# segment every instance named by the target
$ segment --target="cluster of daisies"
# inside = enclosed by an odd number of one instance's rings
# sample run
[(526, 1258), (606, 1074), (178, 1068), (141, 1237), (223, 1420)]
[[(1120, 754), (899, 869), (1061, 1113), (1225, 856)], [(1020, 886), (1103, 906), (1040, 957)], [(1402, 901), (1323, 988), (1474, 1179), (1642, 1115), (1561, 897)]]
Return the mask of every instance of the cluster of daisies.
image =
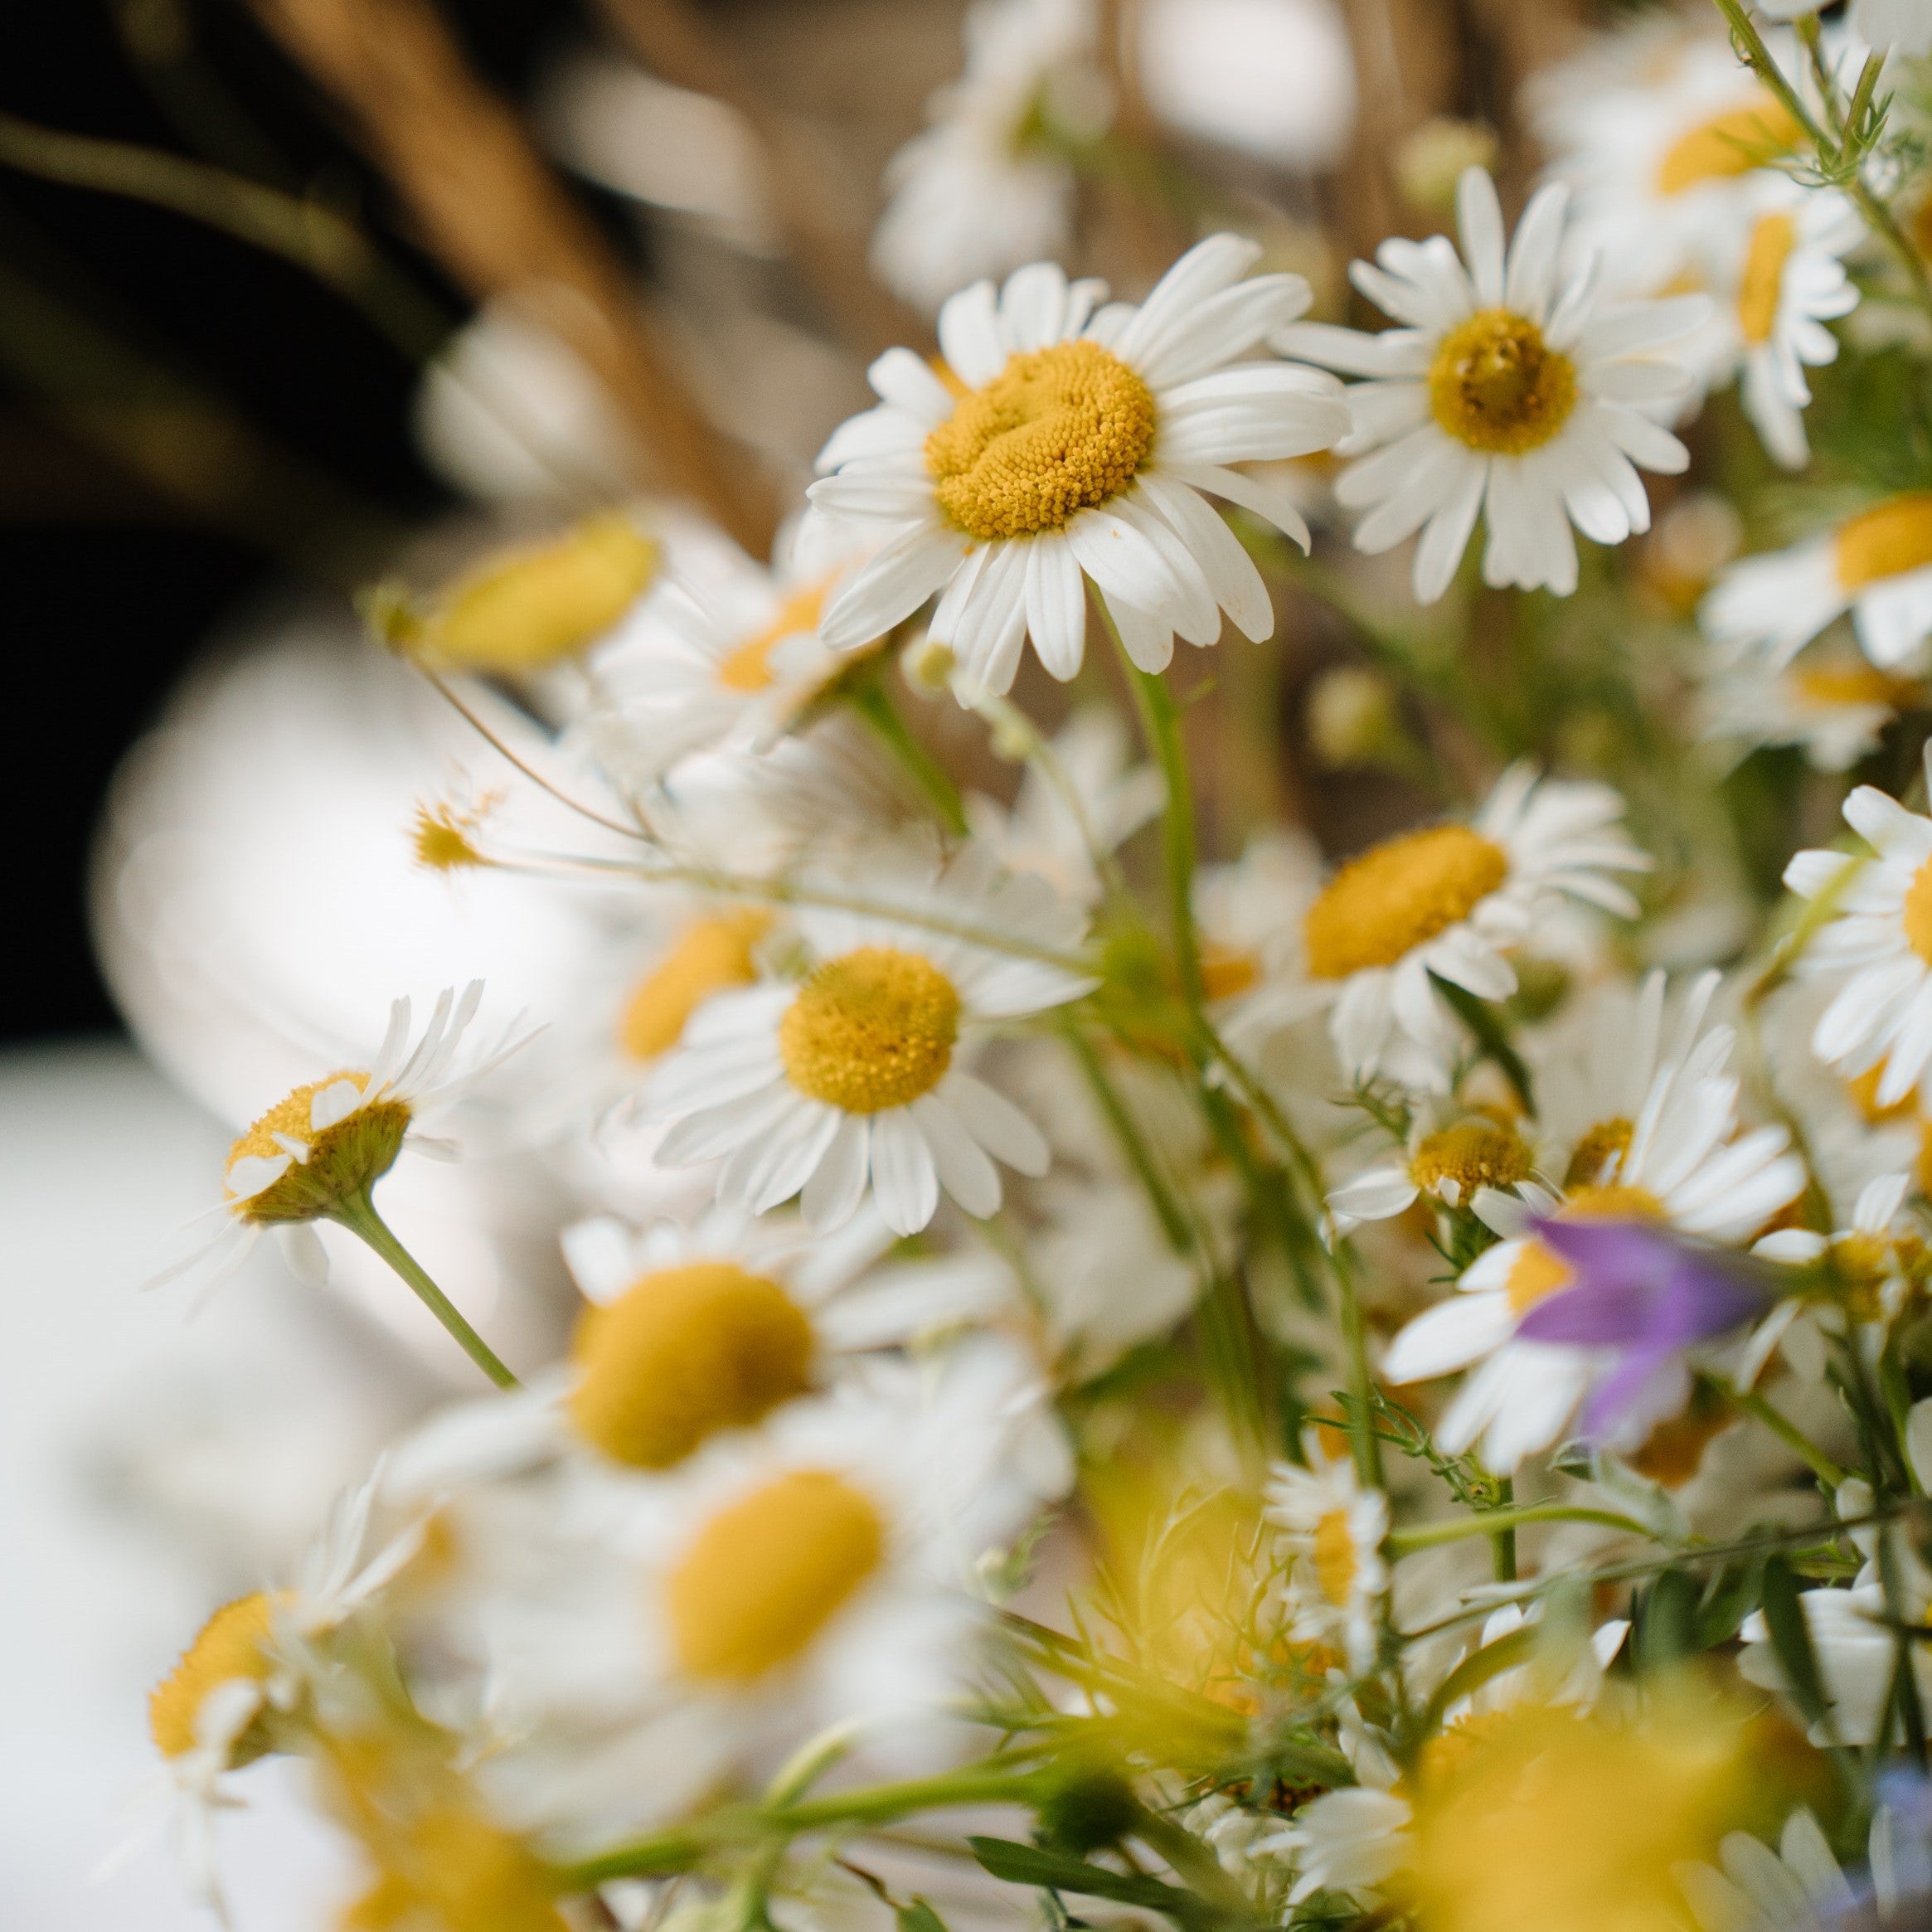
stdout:
[[(412, 837), (432, 870), (568, 876), (602, 909), (567, 996), (476, 1042), (488, 996), (475, 984), (277, 1099), (240, 1135), (181, 1274), (212, 1285), (269, 1229), (306, 1282), (362, 1243), (492, 1382), (423, 1419), (346, 1499), (299, 1573), (219, 1608), (152, 1699), (185, 1868), (219, 1908), (215, 1823), (260, 1757), (298, 1753), (370, 1868), (345, 1927), (800, 1927), (837, 1915), (916, 1932), (1124, 1905), (1194, 1925), (1851, 1926), (1932, 1893), (1925, 1497), (1932, 1468), (1932, 834), (1914, 719), (1932, 611), (1932, 307), (1913, 197), (1932, 8), (1654, 10), (1532, 84), (1543, 166), (1512, 226), (1483, 167), (1453, 183), (1454, 236), (1391, 237), (1328, 299), (1243, 234), (1207, 235), (1132, 303), (1032, 255), (1068, 239), (1075, 161), (1104, 138), (1099, 9), (1002, 0), (973, 14), (970, 71), (896, 167), (881, 259), (915, 293), (965, 260), (998, 271), (936, 301), (936, 353), (896, 347), (871, 365), (876, 405), (835, 430), (767, 566), (681, 511), (611, 513), (498, 554), (431, 595), (372, 598), (376, 627), (479, 719), (507, 697), (532, 726), (511, 781), (576, 836), (567, 852), (493, 794), (424, 804)], [(383, 1217), (391, 1167), (486, 1144), (540, 1169), (572, 1205), (559, 1237), (576, 1298), (556, 1359), (506, 1361), (460, 1280), (437, 1281)], [(1209, 687), (1291, 655), (1319, 598), (1364, 653), (1310, 753), (1376, 792), (1379, 836), (1230, 811), (1201, 755), (1242, 703)]]

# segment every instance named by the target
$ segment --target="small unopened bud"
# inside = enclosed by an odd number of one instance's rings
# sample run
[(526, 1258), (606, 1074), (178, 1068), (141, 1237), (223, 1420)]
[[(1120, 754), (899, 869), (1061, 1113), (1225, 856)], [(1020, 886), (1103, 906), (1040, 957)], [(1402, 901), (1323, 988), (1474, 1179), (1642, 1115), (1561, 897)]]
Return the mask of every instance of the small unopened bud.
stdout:
[(1399, 143), (1395, 159), (1395, 177), (1404, 200), (1416, 211), (1432, 215), (1446, 214), (1454, 209), (1458, 184), (1464, 171), (1472, 166), (1493, 170), (1499, 151), (1496, 130), (1480, 122), (1434, 116), (1411, 132)]
[(447, 872), (489, 864), (472, 840), (489, 807), (487, 799), (481, 807), (464, 812), (449, 803), (419, 803), (410, 831), (416, 862), (428, 869)]
[(1711, 492), (1699, 492), (1674, 504), (1661, 518), (1641, 555), (1644, 577), (1650, 589), (1673, 610), (1687, 615), (1716, 576), (1742, 549), (1744, 533), (1740, 513), (1727, 499)]
[(1038, 1807), (1037, 1823), (1040, 1839), (1051, 1847), (1080, 1857), (1116, 1843), (1131, 1831), (1142, 1815), (1141, 1808), (1128, 1780), (1119, 1771), (1101, 1765), (1089, 1765), (1073, 1769)]
[(902, 675), (910, 687), (925, 696), (939, 696), (948, 692), (959, 662), (950, 645), (924, 636), (906, 647), (900, 659)]

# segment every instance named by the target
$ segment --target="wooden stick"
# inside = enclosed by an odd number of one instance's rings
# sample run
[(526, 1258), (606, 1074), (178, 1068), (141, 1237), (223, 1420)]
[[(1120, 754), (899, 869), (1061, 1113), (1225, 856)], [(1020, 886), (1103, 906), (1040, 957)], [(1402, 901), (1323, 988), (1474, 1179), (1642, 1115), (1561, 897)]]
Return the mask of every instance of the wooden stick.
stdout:
[(864, 241), (829, 212), (833, 203), (818, 182), (814, 158), (790, 122), (746, 78), (717, 33), (687, 0), (596, 0), (600, 13), (633, 57), (666, 82), (717, 99), (735, 110), (750, 127), (762, 153), (764, 183), (784, 249), (848, 347), (867, 361), (891, 345), (928, 345), (932, 333), (925, 321), (879, 285), (871, 273)]
[(426, 245), (455, 280), (478, 299), (513, 295), (541, 299), (543, 319), (596, 373), (626, 417), (654, 480), (693, 499), (755, 555), (767, 551), (776, 517), (767, 492), (745, 454), (729, 445), (687, 396), (625, 269), (540, 155), (515, 112), (476, 77), (432, 0), (250, 0), (255, 12), (293, 56), (350, 112), (361, 139), (410, 211)]

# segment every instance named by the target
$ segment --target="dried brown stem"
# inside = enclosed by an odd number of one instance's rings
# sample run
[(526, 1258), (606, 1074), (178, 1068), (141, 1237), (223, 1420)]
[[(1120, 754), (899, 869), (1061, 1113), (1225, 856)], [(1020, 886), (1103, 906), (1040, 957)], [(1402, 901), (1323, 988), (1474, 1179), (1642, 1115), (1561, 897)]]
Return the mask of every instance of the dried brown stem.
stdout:
[(544, 321), (593, 368), (628, 420), (654, 480), (694, 499), (745, 546), (761, 554), (768, 546), (774, 521), (767, 493), (752, 474), (749, 458), (729, 446), (689, 398), (623, 266), (542, 159), (514, 111), (478, 80), (432, 0), (250, 0), (265, 25), (309, 73), (349, 110), (362, 140), (410, 211), (426, 245), (456, 280), (478, 299), (504, 296), (542, 299)]
[(878, 285), (871, 275), (864, 242), (830, 211), (834, 202), (822, 187), (810, 145), (745, 76), (713, 28), (686, 0), (597, 0), (601, 14), (634, 58), (672, 85), (712, 96), (734, 109), (750, 127), (760, 150), (771, 212), (788, 254), (849, 347), (868, 360), (891, 345), (925, 343), (931, 333), (923, 319)]

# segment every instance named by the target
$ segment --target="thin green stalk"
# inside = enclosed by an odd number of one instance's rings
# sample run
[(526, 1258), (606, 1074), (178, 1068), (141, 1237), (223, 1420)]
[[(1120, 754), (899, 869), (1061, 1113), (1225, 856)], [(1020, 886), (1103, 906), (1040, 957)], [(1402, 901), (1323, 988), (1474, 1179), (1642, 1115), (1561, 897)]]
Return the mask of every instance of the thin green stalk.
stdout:
[(1735, 1409), (1761, 1424), (1802, 1459), (1830, 1492), (1834, 1492), (1846, 1479), (1847, 1472), (1830, 1458), (1796, 1425), (1760, 1396), (1707, 1371), (1702, 1378)]
[(1474, 1536), (1489, 1536), (1521, 1527), (1545, 1522), (1579, 1522), (1594, 1524), (1648, 1537), (1653, 1533), (1642, 1523), (1616, 1512), (1566, 1505), (1539, 1504), (1478, 1512), (1441, 1522), (1391, 1531), (1386, 1541), (1391, 1552), (1399, 1557)]
[(1381, 1445), (1372, 1420), (1373, 1382), (1368, 1361), (1366, 1327), (1351, 1254), (1346, 1245), (1338, 1241), (1334, 1250), (1335, 1275), (1342, 1335), (1347, 1359), (1352, 1401), (1349, 1405), (1348, 1426), (1352, 1455), (1359, 1479), (1366, 1486), (1380, 1489), (1383, 1483)]
[(1144, 1189), (1170, 1246), (1176, 1254), (1186, 1258), (1194, 1253), (1197, 1245), (1192, 1227), (1139, 1126), (1099, 1058), (1090, 1039), (1078, 1025), (1068, 1020), (1059, 1028), (1121, 1149)]
[[(1518, 1575), (1516, 1527), (1512, 1525), (1494, 1531), (1493, 1536), (1493, 1575), (1498, 1582), (1516, 1581)], [(1513, 1502), (1513, 1480), (1506, 1477), (1499, 1480), (1498, 1491), (1502, 1506), (1496, 1514), (1510, 1513)]]
[(884, 1823), (928, 1810), (1026, 1799), (1040, 1789), (1040, 1773), (1032, 1765), (997, 1760), (926, 1778), (856, 1790), (821, 1799), (787, 1805), (745, 1805), (724, 1808), (690, 1825), (667, 1830), (557, 1871), (561, 1890), (584, 1892), (620, 1877), (658, 1876), (688, 1870), (711, 1852), (733, 1844), (755, 1844), (772, 1837), (782, 1841), (810, 1830)]
[(1163, 677), (1143, 671), (1133, 663), (1104, 598), (1095, 588), (1093, 600), (1116, 649), (1135, 704), (1146, 744), (1162, 774), (1167, 794), (1162, 819), (1163, 866), (1172, 947), (1182, 993), (1191, 1007), (1198, 1010), (1205, 1003), (1206, 992), (1192, 906), (1197, 835), (1192, 788), (1181, 731), (1179, 711)]
[(389, 1229), (377, 1211), (367, 1190), (339, 1201), (329, 1216), (356, 1234), (405, 1282), (473, 1361), (498, 1389), (511, 1390), (520, 1386), (517, 1379), (500, 1360)]
[(959, 789), (948, 772), (910, 731), (876, 671), (855, 680), (843, 690), (843, 697), (905, 772), (953, 837), (964, 837), (968, 829)]

